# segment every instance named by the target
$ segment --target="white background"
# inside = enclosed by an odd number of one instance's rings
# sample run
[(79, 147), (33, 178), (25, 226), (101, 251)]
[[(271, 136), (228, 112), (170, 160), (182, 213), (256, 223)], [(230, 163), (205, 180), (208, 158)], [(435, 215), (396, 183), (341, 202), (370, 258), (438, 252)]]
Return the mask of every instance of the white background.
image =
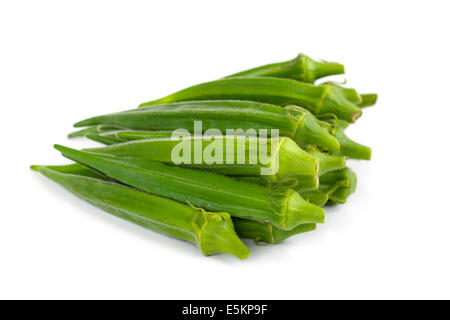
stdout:
[[(449, 131), (450, 112), (449, 97), (449, 9), (447, 1), (249, 1), (45, 1), (2, 1), (0, 5), (0, 94), (2, 146), (1, 150), (0, 255), (0, 298), (235, 298), (306, 299), (319, 298), (450, 298)], [(327, 222), (315, 232), (292, 238), (281, 245), (258, 247), (249, 242), (253, 254), (245, 262), (226, 255), (205, 258), (195, 246), (154, 233), (120, 220), (84, 203), (54, 183), (27, 168), (31, 164), (59, 164), (68, 163), (51, 147), (55, 143), (78, 147), (95, 145), (83, 140), (67, 140), (66, 135), (74, 122), (90, 116), (137, 107), (140, 102), (155, 99), (190, 85), (211, 80), (251, 67), (293, 58), (298, 52), (346, 64), (348, 84), (362, 91), (380, 93), (377, 107), (365, 110), (362, 118), (348, 131), (351, 137), (373, 148), (373, 161), (350, 163), (359, 176), (359, 187), (347, 204), (328, 211)]]

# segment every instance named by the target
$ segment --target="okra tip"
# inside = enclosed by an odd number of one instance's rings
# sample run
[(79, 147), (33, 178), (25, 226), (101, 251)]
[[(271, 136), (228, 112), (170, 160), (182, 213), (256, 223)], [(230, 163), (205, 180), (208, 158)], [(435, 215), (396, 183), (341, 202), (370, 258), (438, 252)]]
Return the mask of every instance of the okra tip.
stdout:
[[(89, 126), (96, 125), (100, 124), (99, 117), (93, 117), (91, 118), (85, 119), (78, 122), (73, 125), (76, 128), (85, 127)], [(75, 134), (74, 132), (73, 134)]]
[(41, 166), (39, 165), (31, 165), (30, 168), (31, 169), (35, 171), (39, 171), (39, 170)]

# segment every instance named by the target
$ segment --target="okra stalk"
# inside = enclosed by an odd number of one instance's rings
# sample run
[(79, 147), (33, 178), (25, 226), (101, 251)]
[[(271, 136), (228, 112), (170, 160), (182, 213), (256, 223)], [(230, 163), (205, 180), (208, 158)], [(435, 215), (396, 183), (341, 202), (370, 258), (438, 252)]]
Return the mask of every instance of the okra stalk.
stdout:
[(363, 108), (371, 106), (375, 104), (376, 104), (378, 96), (377, 94), (361, 94), (362, 101), (359, 104), (358, 102), (358, 107)]
[(240, 76), (264, 76), (286, 78), (297, 80), (299, 81), (312, 83), (317, 79), (331, 75), (344, 74), (344, 67), (342, 64), (323, 61), (316, 61), (304, 54), (300, 54), (292, 60), (284, 62), (265, 65), (247, 70), (229, 76), (226, 78)]
[(345, 159), (345, 157), (341, 156), (332, 155), (320, 151), (315, 148), (309, 147), (305, 149), (305, 150), (319, 161), (319, 176), (331, 171), (340, 169), (345, 168), (346, 164)]
[(294, 235), (307, 232), (312, 231), (316, 229), (316, 224), (304, 224), (300, 225), (289, 231), (285, 231), (278, 228), (274, 227), (270, 224), (244, 219), (238, 218), (233, 218), (233, 222), (235, 227), (236, 233), (242, 238), (246, 238), (253, 239), (257, 242), (264, 242), (273, 244), (280, 243), (286, 239)]
[(353, 103), (358, 105), (363, 102), (362, 96), (353, 88), (347, 88), (342, 86), (337, 83), (333, 82), (326, 82), (320, 85), (335, 87), (334, 88), (338, 91), (349, 101)]
[(169, 103), (185, 101), (212, 100), (246, 100), (272, 104), (282, 106), (293, 104), (301, 106), (307, 109), (312, 113), (316, 115), (333, 114), (339, 118), (352, 123), (358, 119), (362, 114), (361, 109), (354, 104), (347, 100), (340, 90), (336, 87), (324, 85), (318, 86), (289, 79), (266, 77), (237, 77), (222, 79), (193, 86), (177, 92), (163, 98), (141, 104), (140, 107)]
[(211, 255), (222, 252), (234, 255), (241, 259), (247, 258), (250, 252), (238, 237), (235, 232), (231, 218), (228, 213), (216, 212), (208, 212), (190, 207), (169, 199), (159, 197), (110, 181), (106, 181), (95, 173), (78, 165), (70, 166), (33, 166), (32, 168), (61, 185), (85, 201), (114, 215), (155, 231), (197, 244), (205, 255)]
[(148, 160), (129, 158), (120, 158), (113, 156), (80, 151), (61, 146), (55, 144), (55, 148), (68, 158), (101, 172), (109, 177), (136, 188), (181, 202), (189, 202), (196, 206), (212, 211), (227, 212), (233, 216), (271, 223), (284, 230), (290, 230), (301, 224), (308, 223), (324, 223), (324, 210), (302, 199), (300, 195), (293, 190), (280, 191), (262, 187), (258, 185), (235, 180), (229, 177), (210, 172), (172, 166), (163, 163)]
[(356, 186), (356, 174), (355, 174), (347, 168), (331, 171), (322, 174), (319, 179), (321, 181), (317, 190), (303, 191), (299, 191), (300, 195), (306, 200), (318, 206), (322, 207), (332, 198), (336, 199), (339, 203), (343, 203), (348, 195), (350, 185), (353, 193)]
[(353, 193), (355, 192), (357, 183), (357, 177), (355, 173), (349, 168), (345, 168), (342, 173), (346, 175), (347, 183), (337, 188), (332, 192), (329, 195), (330, 202), (342, 204), (346, 202), (347, 198)]
[(293, 139), (300, 146), (311, 145), (317, 145), (332, 151), (339, 151), (339, 142), (321, 126), (320, 122), (308, 111), (298, 106), (290, 105), (283, 108), (273, 105), (247, 101), (192, 101), (171, 104), (155, 105), (151, 107), (134, 109), (127, 111), (94, 117), (76, 123), (74, 127), (92, 126), (101, 124), (119, 126), (135, 130), (150, 130), (154, 131), (184, 129), (192, 133), (206, 132), (210, 129), (217, 129), (223, 134), (229, 134), (229, 129), (239, 134), (251, 134), (256, 135), (264, 128), (269, 136), (273, 130), (278, 130), (280, 136), (285, 136)]
[(340, 145), (340, 151), (335, 155), (345, 156), (354, 159), (367, 160), (371, 160), (371, 148), (364, 145), (358, 143), (352, 140), (346, 135), (341, 127), (337, 127), (334, 134)]
[(322, 207), (326, 204), (329, 199), (328, 194), (319, 190), (314, 190), (312, 191), (308, 191), (300, 193), (301, 196), (307, 201), (315, 205)]
[(232, 176), (256, 176), (265, 175), (268, 179), (276, 181), (291, 177), (306, 175), (317, 176), (319, 171), (319, 161), (312, 155), (301, 149), (294, 141), (286, 137), (265, 139), (256, 137), (238, 136), (219, 136), (215, 137), (188, 136), (177, 138), (166, 138), (130, 141), (130, 142), (117, 144), (107, 147), (86, 149), (85, 151), (124, 157), (132, 157), (167, 163), (202, 170), (206, 170)]

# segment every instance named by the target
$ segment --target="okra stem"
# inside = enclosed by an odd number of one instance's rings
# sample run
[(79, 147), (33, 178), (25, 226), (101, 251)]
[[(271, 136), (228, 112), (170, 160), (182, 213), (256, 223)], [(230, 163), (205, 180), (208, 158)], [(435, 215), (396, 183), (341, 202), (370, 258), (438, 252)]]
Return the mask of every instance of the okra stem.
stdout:
[(346, 135), (341, 127), (337, 127), (335, 130), (335, 136), (339, 142), (341, 150), (335, 155), (345, 156), (354, 159), (367, 160), (371, 160), (371, 149), (364, 145), (358, 143), (352, 140)]
[(329, 198), (331, 202), (336, 203), (342, 204), (346, 202), (347, 198), (353, 193), (355, 192), (357, 183), (357, 177), (355, 173), (350, 168), (346, 168), (343, 170), (343, 174), (345, 174), (347, 181), (348, 182), (337, 188), (329, 194)]
[(315, 148), (310, 147), (305, 149), (308, 153), (315, 157), (319, 162), (319, 176), (322, 175), (327, 172), (344, 168), (346, 167), (345, 157), (341, 156), (332, 155), (320, 151)]
[(282, 106), (293, 104), (301, 106), (307, 109), (312, 113), (316, 115), (329, 114), (334, 114), (339, 118), (352, 123), (358, 119), (362, 113), (360, 109), (354, 104), (347, 100), (338, 88), (331, 86), (318, 86), (289, 79), (266, 77), (236, 77), (230, 78), (222, 79), (193, 86), (177, 92), (163, 98), (141, 104), (140, 107), (174, 102), (204, 100), (246, 100), (272, 104)]
[(121, 158), (71, 149), (55, 144), (55, 148), (68, 158), (99, 171), (108, 176), (121, 182), (148, 192), (182, 202), (189, 202), (197, 206), (213, 211), (228, 212), (233, 216), (268, 222), (284, 230), (290, 230), (301, 224), (308, 223), (324, 223), (324, 210), (302, 199), (298, 193), (292, 190), (287, 190), (280, 193), (258, 185), (235, 180), (232, 178), (209, 172), (171, 166), (154, 161), (130, 158)]
[(31, 166), (34, 170), (38, 171), (61, 185), (82, 199), (112, 214), (158, 232), (165, 234), (197, 244), (205, 255), (211, 255), (223, 252), (234, 255), (241, 259), (247, 258), (250, 252), (235, 233), (233, 224), (229, 213), (213, 212), (208, 212), (190, 207), (168, 199), (156, 196), (110, 181), (103, 180), (90, 170), (77, 165), (70, 166)]
[(363, 108), (371, 106), (375, 104), (376, 104), (378, 96), (377, 94), (361, 94), (362, 101), (359, 104), (358, 102), (358, 107)]
[(229, 76), (226, 78), (241, 76), (264, 76), (286, 78), (312, 83), (317, 79), (327, 76), (339, 74), (344, 74), (344, 67), (342, 64), (330, 62), (314, 60), (304, 54), (300, 54), (292, 60), (284, 62), (265, 65), (247, 70)]

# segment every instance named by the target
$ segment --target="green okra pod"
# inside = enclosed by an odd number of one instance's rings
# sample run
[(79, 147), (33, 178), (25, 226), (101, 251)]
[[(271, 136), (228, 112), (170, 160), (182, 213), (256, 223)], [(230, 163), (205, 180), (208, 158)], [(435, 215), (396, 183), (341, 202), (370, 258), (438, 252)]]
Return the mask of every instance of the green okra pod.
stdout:
[(122, 157), (132, 157), (167, 163), (202, 170), (206, 170), (232, 176), (259, 176), (263, 173), (267, 179), (277, 181), (292, 177), (307, 175), (317, 176), (319, 171), (319, 162), (314, 156), (300, 148), (294, 141), (286, 137), (265, 139), (256, 137), (240, 136), (218, 136), (214, 137), (192, 136), (186, 136), (177, 138), (166, 138), (139, 140), (116, 144), (108, 147), (86, 149), (85, 151), (112, 155)]
[(274, 227), (270, 224), (246, 219), (237, 218), (233, 218), (233, 222), (235, 227), (236, 233), (242, 238), (246, 238), (253, 239), (257, 242), (264, 242), (273, 244), (280, 243), (291, 236), (315, 230), (316, 228), (316, 224), (303, 224), (296, 227), (291, 230), (287, 231)]
[(32, 168), (58, 183), (82, 199), (114, 215), (158, 232), (197, 244), (205, 255), (211, 255), (222, 252), (234, 255), (241, 259), (247, 258), (250, 252), (238, 237), (235, 232), (231, 218), (228, 213), (214, 212), (208, 212), (185, 205), (172, 200), (156, 196), (110, 181), (104, 180), (102, 176), (79, 165), (72, 165), (68, 166), (32, 166)]
[(361, 109), (354, 104), (347, 100), (340, 90), (333, 86), (326, 85), (318, 86), (289, 79), (266, 77), (236, 77), (230, 78), (222, 79), (193, 86), (177, 92), (163, 98), (141, 104), (140, 107), (169, 103), (187, 101), (210, 100), (246, 100), (272, 104), (282, 106), (293, 104), (304, 107), (312, 113), (316, 115), (333, 114), (339, 118), (352, 123), (356, 121), (362, 114)]
[(284, 62), (265, 65), (240, 72), (227, 77), (246, 76), (264, 76), (285, 78), (297, 80), (299, 81), (312, 83), (317, 79), (331, 75), (344, 74), (344, 67), (342, 64), (323, 61), (316, 61), (304, 54), (300, 54), (292, 60)]
[(274, 225), (284, 230), (290, 230), (301, 224), (308, 223), (324, 223), (324, 210), (302, 199), (300, 195), (293, 190), (273, 190), (258, 185), (235, 180), (235, 179), (210, 172), (172, 166), (163, 163), (148, 160), (129, 158), (120, 158), (113, 156), (76, 150), (55, 144), (56, 149), (60, 151), (64, 156), (77, 162), (101, 172), (109, 177), (136, 188), (181, 202), (189, 202), (196, 206), (213, 211), (228, 212), (233, 216), (272, 223)]
[[(171, 104), (155, 105), (151, 107), (134, 109), (127, 111), (94, 117), (78, 122), (73, 126), (78, 127), (98, 125), (116, 125), (135, 130), (147, 130), (160, 131), (184, 129), (192, 133), (206, 133), (212, 129), (217, 129), (223, 134), (229, 134), (229, 129), (237, 134), (257, 135), (262, 130), (266, 130), (269, 136), (273, 130), (278, 130), (280, 136), (285, 136), (293, 139), (300, 146), (311, 145), (317, 145), (335, 152), (339, 151), (339, 143), (310, 112), (298, 106), (290, 105), (283, 108), (273, 105), (247, 101), (192, 101)], [(123, 138), (120, 132), (118, 137)]]

